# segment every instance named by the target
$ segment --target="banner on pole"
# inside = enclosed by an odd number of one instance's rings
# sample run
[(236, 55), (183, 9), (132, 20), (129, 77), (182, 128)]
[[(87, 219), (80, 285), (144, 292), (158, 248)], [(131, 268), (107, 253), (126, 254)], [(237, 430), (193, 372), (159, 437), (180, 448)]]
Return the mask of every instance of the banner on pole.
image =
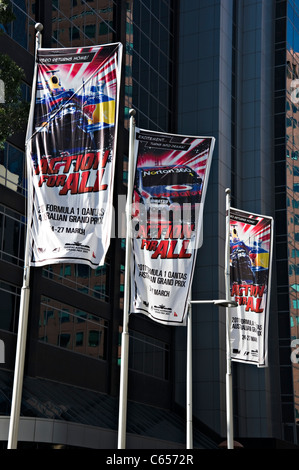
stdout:
[(146, 130), (136, 129), (135, 140), (135, 175), (132, 214), (131, 298), (131, 312), (144, 314), (159, 323), (170, 325), (185, 325), (189, 293), (192, 281), (197, 249), (201, 243), (201, 236), (203, 209), (215, 139), (211, 137), (195, 137), (161, 133)]
[(103, 264), (110, 240), (112, 217), (112, 201), (118, 116), (122, 44), (117, 43), (101, 46), (55, 49), (37, 49), (37, 73), (36, 94), (30, 135), (26, 143), (26, 152), (28, 176), (29, 208), (28, 220), (30, 239), (30, 266), (39, 266), (62, 262), (87, 264), (93, 268)]
[(254, 364), (260, 367), (267, 366), (268, 356), (268, 327), (270, 296), (272, 259), (273, 218), (254, 214), (231, 208), (230, 213), (230, 285), (231, 299), (239, 303), (236, 308), (230, 309), (231, 319), (231, 359), (234, 361)]

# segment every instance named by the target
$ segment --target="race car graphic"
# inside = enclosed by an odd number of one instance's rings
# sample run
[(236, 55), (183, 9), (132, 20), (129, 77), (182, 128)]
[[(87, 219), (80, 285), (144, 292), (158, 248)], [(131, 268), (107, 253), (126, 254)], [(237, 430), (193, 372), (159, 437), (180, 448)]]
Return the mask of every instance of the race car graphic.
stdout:
[(230, 252), (231, 278), (232, 282), (242, 283), (246, 283), (255, 284), (255, 277), (252, 271), (252, 267), (251, 260), (249, 255), (250, 249), (243, 241), (239, 239), (236, 228), (233, 228), (231, 236)]
[(233, 225), (230, 238), (230, 258), (231, 282), (235, 282), (239, 284), (244, 283), (251, 284), (266, 285), (267, 281), (269, 265), (269, 252), (262, 247), (262, 240), (255, 241), (251, 244), (245, 244), (245, 242), (239, 238), (236, 227)]
[(202, 190), (202, 178), (193, 170), (187, 166), (181, 165), (176, 166), (142, 167), (136, 169), (134, 192), (135, 215), (139, 214), (138, 204), (144, 204), (147, 211), (151, 211), (151, 214), (160, 213), (162, 217), (167, 218), (169, 210), (180, 210), (183, 204), (190, 204), (190, 210), (195, 209), (195, 204), (200, 202)]
[(73, 88), (64, 88), (59, 69), (54, 68), (45, 72), (37, 87), (35, 122), (35, 130), (32, 142), (32, 156), (33, 160), (47, 156), (55, 157), (66, 151), (72, 154), (90, 150), (97, 151), (100, 143), (102, 148), (107, 149), (111, 147), (111, 132), (104, 132), (115, 125), (115, 101), (114, 96), (108, 96), (105, 81), (97, 78), (91, 83), (87, 85), (83, 80), (76, 92)]

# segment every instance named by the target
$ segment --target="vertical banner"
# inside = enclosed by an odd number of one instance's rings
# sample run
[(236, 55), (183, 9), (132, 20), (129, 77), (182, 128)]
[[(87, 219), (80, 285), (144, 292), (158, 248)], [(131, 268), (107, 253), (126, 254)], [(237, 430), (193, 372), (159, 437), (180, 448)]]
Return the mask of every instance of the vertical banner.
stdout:
[(101, 46), (55, 49), (38, 49), (37, 54), (37, 78), (35, 103), (31, 134), (26, 143), (29, 197), (32, 202), (28, 217), (28, 221), (30, 228), (30, 266), (41, 266), (46, 264), (66, 262), (87, 264), (93, 268), (103, 264), (110, 240), (112, 217), (112, 201), (118, 116), (122, 44), (116, 43)]
[(131, 272), (131, 312), (144, 314), (160, 323), (170, 325), (185, 325), (189, 292), (191, 287), (196, 256), (196, 249), (201, 245), (201, 236), (203, 209), (215, 139), (211, 137), (194, 137), (154, 132), (146, 130), (136, 129), (135, 148), (135, 157), (136, 161), (132, 211), (132, 234), (133, 238)]
[(267, 366), (268, 352), (268, 326), (271, 278), (273, 235), (273, 218), (246, 212), (231, 208), (230, 213), (230, 283), (231, 299), (237, 302), (238, 306), (231, 310), (231, 357), (233, 361), (249, 363), (262, 367)]

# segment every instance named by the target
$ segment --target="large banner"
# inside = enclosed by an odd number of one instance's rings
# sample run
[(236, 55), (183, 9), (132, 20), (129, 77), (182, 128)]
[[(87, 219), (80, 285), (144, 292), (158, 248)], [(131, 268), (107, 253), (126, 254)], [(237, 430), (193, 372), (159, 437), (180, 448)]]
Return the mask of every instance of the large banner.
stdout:
[(231, 208), (230, 213), (230, 279), (231, 299), (239, 303), (236, 308), (230, 309), (231, 315), (231, 357), (234, 361), (254, 364), (261, 367), (267, 366), (268, 352), (268, 327), (270, 296), (272, 259), (273, 220), (272, 218), (246, 212)]
[(116, 43), (101, 46), (55, 49), (38, 49), (37, 54), (37, 66), (34, 109), (31, 113), (32, 127), (26, 143), (29, 199), (30, 198), (28, 221), (30, 228), (30, 266), (41, 266), (46, 264), (66, 262), (87, 264), (94, 268), (103, 264), (110, 241), (112, 214), (112, 201), (119, 100), (120, 76), (122, 52), (122, 44)]
[(211, 137), (194, 137), (168, 134), (136, 129), (135, 146), (136, 165), (132, 212), (133, 230), (131, 274), (131, 312), (144, 314), (160, 323), (170, 325), (185, 325), (189, 292), (191, 287), (196, 256), (196, 249), (200, 246), (203, 209), (215, 139)]

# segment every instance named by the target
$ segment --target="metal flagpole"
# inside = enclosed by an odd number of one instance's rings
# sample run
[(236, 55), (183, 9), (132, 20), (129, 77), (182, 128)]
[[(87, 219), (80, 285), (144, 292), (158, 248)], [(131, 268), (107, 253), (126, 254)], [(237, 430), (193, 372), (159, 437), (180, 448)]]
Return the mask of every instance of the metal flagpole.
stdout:
[[(19, 425), (21, 404), (23, 383), (25, 356), (29, 307), (30, 285), (29, 249), (29, 235), (28, 219), (27, 222), (26, 244), (25, 248), (24, 259), (23, 284), (21, 290), (19, 317), (18, 331), (15, 364), (13, 390), (12, 397), (11, 412), (8, 437), (8, 449), (16, 449), (17, 445)], [(35, 64), (33, 84), (35, 84), (36, 74), (36, 59), (37, 49), (41, 47), (41, 32), (43, 28), (42, 23), (37, 23), (35, 26), (36, 31), (35, 56)], [(32, 105), (35, 98), (34, 87), (33, 87), (31, 103), (31, 110), (33, 109)], [(27, 195), (27, 204), (29, 204), (29, 198)], [(30, 189), (28, 187), (28, 195)]]
[[(226, 361), (227, 365), (226, 376), (226, 404), (227, 426), (227, 449), (234, 449), (233, 438), (233, 409), (232, 386), (231, 354), (230, 336), (231, 324), (231, 318), (229, 309), (227, 307), (226, 312)], [(226, 188), (226, 239), (225, 262), (225, 274), (226, 296), (228, 302), (230, 298), (230, 227), (230, 189)]]
[(226, 384), (226, 396), (227, 418), (227, 445), (228, 449), (233, 449), (233, 415), (232, 392), (231, 354), (230, 345), (230, 333), (231, 323), (229, 309), (237, 307), (237, 302), (230, 299), (230, 262), (229, 264), (230, 255), (230, 189), (226, 189), (226, 236), (225, 259), (225, 277), (226, 299), (206, 300), (191, 300), (189, 297), (189, 305), (187, 321), (187, 363), (186, 386), (186, 412), (187, 416), (186, 421), (186, 439), (187, 449), (193, 449), (192, 407), (192, 309), (191, 304), (213, 304), (217, 306), (221, 306), (226, 308), (226, 353), (227, 361)]
[(123, 321), (123, 327), (121, 345), (121, 359), (120, 382), (119, 413), (118, 438), (118, 449), (125, 449), (126, 445), (126, 429), (127, 407), (128, 370), (129, 346), (129, 333), (128, 329), (129, 319), (130, 280), (131, 246), (132, 241), (131, 236), (131, 210), (134, 175), (134, 151), (135, 129), (135, 117), (136, 111), (132, 109), (130, 111), (130, 123), (129, 146), (128, 171), (128, 184), (126, 210), (126, 242), (125, 265), (124, 296)]
[[(191, 424), (192, 416), (192, 400), (192, 387), (190, 378), (192, 373), (191, 369), (189, 370), (192, 366), (191, 357), (188, 355), (191, 354), (192, 348), (190, 350), (190, 341), (189, 334), (191, 337), (191, 332), (189, 323), (191, 323), (191, 319), (188, 315), (187, 335), (189, 347), (187, 344), (187, 444), (187, 448), (191, 449), (192, 437), (192, 422)], [(230, 367), (229, 368), (229, 373), (227, 373), (227, 384), (226, 388), (227, 392), (227, 433), (228, 435), (227, 440), (229, 449), (233, 449), (233, 440), (232, 401), (232, 396), (231, 387), (232, 383), (231, 376), (231, 371)], [(231, 300), (227, 297), (226, 299), (206, 300), (189, 300), (189, 304), (212, 304), (226, 308), (226, 314), (228, 319), (228, 308), (234, 308), (238, 305), (236, 301)], [(231, 360), (227, 361), (228, 366), (231, 366)], [(229, 351), (229, 360), (230, 358), (230, 349)]]
[(192, 401), (192, 348), (192, 308), (190, 300), (189, 303), (187, 319), (187, 363), (186, 386), (186, 449), (193, 449), (193, 425), (192, 418), (193, 414)]

